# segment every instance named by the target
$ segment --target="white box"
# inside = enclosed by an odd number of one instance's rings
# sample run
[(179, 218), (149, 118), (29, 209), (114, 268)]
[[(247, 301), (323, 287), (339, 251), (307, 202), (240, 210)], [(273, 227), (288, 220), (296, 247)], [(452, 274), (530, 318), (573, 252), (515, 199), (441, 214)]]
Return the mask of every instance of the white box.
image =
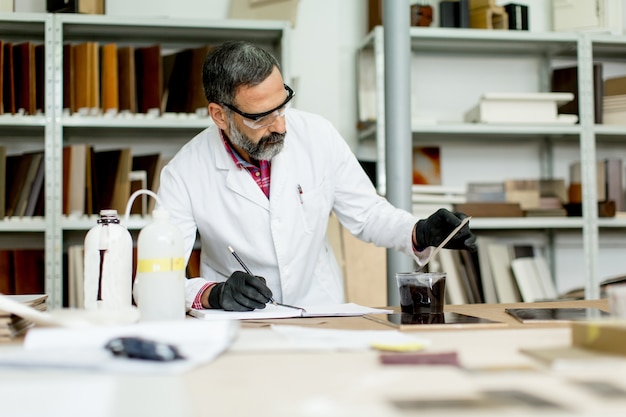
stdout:
[(464, 115), (464, 121), (472, 123), (546, 123), (575, 124), (578, 120), (577, 115), (558, 115), (558, 106), (574, 99), (574, 95), (570, 93), (485, 93), (481, 98), (479, 103)]

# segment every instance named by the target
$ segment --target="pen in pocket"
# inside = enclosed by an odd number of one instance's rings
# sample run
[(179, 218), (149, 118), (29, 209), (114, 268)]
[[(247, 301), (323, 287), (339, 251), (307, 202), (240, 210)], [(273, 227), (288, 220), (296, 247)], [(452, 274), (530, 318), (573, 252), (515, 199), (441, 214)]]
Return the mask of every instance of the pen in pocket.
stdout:
[(297, 184), (297, 190), (299, 199), (301, 204), (303, 204), (303, 200), (302, 195), (303, 193), (302, 188), (300, 184)]

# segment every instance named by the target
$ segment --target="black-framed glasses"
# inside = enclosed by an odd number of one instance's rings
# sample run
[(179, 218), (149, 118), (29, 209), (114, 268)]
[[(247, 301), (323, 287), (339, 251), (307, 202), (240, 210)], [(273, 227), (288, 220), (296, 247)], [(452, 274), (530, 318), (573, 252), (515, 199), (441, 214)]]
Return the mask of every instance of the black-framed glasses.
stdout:
[(287, 98), (278, 106), (265, 112), (257, 113), (246, 113), (241, 111), (231, 104), (223, 103), (221, 104), (240, 115), (244, 118), (243, 122), (247, 126), (254, 129), (257, 129), (271, 125), (277, 117), (283, 116), (288, 105), (295, 95), (294, 91), (289, 86), (284, 83), (284, 87), (287, 92)]

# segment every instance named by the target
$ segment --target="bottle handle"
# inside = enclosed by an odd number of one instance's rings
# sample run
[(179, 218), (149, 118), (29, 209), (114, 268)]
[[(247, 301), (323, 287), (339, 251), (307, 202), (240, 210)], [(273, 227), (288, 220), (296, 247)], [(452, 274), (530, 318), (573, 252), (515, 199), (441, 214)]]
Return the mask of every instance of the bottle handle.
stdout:
[(134, 192), (129, 198), (126, 208), (124, 218), (124, 223), (128, 225), (130, 212), (133, 204), (136, 197), (142, 194), (146, 194), (152, 197), (156, 200), (158, 205), (161, 205), (161, 201), (157, 194), (150, 190), (146, 189), (141, 189)]

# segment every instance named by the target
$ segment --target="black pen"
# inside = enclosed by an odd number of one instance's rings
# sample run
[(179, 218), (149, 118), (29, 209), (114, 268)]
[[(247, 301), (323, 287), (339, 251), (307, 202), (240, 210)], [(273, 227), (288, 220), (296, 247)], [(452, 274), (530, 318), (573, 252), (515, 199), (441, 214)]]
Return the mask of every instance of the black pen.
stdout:
[(302, 195), (303, 193), (302, 188), (300, 184), (297, 184), (297, 186), (298, 196), (301, 204), (303, 204), (303, 200)]
[[(231, 246), (228, 246), (228, 248), (232, 254), (239, 263), (242, 266), (246, 273), (250, 275), (255, 276)], [(307, 311), (303, 308), (295, 306), (280, 303), (276, 302), (271, 296), (270, 301), (270, 302), (275, 305), (280, 306), (301, 310), (304, 314)]]

